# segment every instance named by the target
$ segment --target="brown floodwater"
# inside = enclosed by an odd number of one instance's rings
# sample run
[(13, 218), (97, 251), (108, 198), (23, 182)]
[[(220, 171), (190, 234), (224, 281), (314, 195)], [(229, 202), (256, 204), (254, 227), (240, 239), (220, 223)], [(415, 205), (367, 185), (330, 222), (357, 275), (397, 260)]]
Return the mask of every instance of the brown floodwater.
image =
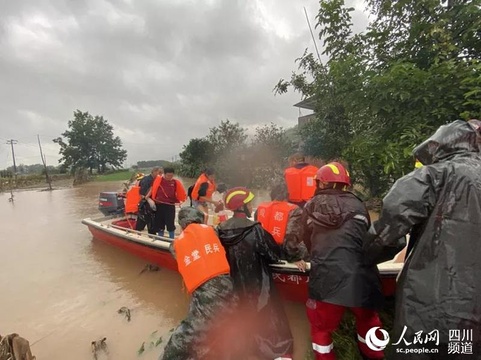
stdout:
[[(90, 342), (106, 336), (111, 360), (157, 359), (161, 347), (168, 338), (168, 331), (180, 321), (186, 313), (189, 301), (188, 295), (183, 291), (180, 277), (177, 273), (164, 269), (160, 271), (139, 274), (146, 264), (143, 260), (92, 238), (88, 228), (81, 224), (81, 218), (102, 216), (97, 209), (99, 191), (115, 191), (120, 188), (121, 182), (102, 182), (48, 192), (33, 190), (16, 192), (14, 204), (8, 201), (10, 194), (0, 194), (0, 249), (0, 334), (17, 333), (29, 340), (34, 354), (38, 360), (83, 360), (91, 358)], [(310, 342), (308, 325), (303, 304), (285, 303), (296, 345), (295, 359), (303, 359)], [(116, 311), (123, 305), (131, 309), (131, 322)], [(156, 348), (155, 343), (164, 334), (164, 342)], [(138, 353), (143, 342), (145, 351)]]

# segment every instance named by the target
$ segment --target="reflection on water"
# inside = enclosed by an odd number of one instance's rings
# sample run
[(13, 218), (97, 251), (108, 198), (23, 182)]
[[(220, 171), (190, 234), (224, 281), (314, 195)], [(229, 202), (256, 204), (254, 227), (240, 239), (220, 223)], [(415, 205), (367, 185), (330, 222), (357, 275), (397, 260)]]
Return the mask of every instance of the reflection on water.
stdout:
[[(142, 342), (150, 343), (152, 332), (165, 333), (183, 317), (187, 309), (189, 298), (183, 290), (180, 275), (168, 270), (139, 274), (145, 265), (144, 261), (92, 238), (90, 233), (80, 220), (86, 217), (98, 217), (97, 203), (99, 191), (114, 191), (121, 188), (121, 182), (105, 183), (88, 183), (82, 187), (60, 189), (52, 192), (28, 191), (16, 191), (14, 204), (8, 202), (9, 194), (0, 194), (0, 216), (2, 223), (0, 232), (0, 334), (17, 332), (30, 341), (34, 355), (39, 359), (60, 360), (82, 360), (90, 358), (90, 341), (106, 336), (112, 359), (119, 360), (135, 359)], [(297, 342), (303, 346), (296, 348), (296, 353), (303, 353), (308, 342), (308, 329), (302, 304), (286, 304)], [(157, 359), (158, 349), (146, 345), (143, 360)], [(132, 309), (132, 321), (128, 321), (116, 312), (122, 305)]]

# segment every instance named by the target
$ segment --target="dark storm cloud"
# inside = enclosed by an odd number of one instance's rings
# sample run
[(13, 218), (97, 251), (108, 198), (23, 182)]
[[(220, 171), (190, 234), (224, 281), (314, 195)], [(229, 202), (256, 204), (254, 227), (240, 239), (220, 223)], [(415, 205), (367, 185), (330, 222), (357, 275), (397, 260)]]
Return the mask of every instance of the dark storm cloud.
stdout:
[[(203, 136), (221, 120), (228, 118), (250, 128), (271, 122), (287, 127), (295, 125), (298, 112), (292, 105), (300, 99), (299, 94), (273, 95), (272, 88), (281, 77), (287, 78), (296, 67), (294, 60), (301, 55), (306, 47), (313, 47), (304, 17), (303, 6), (307, 7), (312, 23), (318, 9), (316, 1), (187, 1), (155, 1), (58, 0), (47, 3), (33, 0), (3, 3), (0, 18), (0, 97), (1, 123), (0, 141), (10, 138), (19, 138), (18, 157), (25, 163), (36, 163), (35, 135), (41, 133), (51, 164), (59, 149), (49, 141), (66, 129), (66, 124), (75, 109), (105, 116), (114, 126), (115, 131), (122, 139), (129, 154), (128, 164), (145, 159), (172, 158), (190, 138)], [(0, 151), (0, 169), (8, 164), (8, 152), (5, 146)], [(366, 23), (364, 14), (356, 12), (355, 23)]]

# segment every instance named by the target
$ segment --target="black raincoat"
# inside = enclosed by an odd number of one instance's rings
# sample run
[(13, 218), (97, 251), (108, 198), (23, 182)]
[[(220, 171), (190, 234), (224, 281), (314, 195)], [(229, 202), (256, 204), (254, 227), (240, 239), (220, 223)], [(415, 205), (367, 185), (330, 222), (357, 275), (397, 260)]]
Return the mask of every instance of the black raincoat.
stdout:
[(227, 258), (231, 269), (231, 275), (234, 280), (234, 288), (238, 293), (242, 304), (248, 308), (250, 312), (255, 314), (257, 320), (262, 319), (255, 327), (254, 333), (246, 333), (246, 337), (251, 334), (253, 346), (252, 354), (260, 355), (262, 359), (272, 359), (293, 353), (293, 340), (287, 317), (273, 280), (269, 264), (278, 262), (281, 255), (281, 249), (269, 233), (265, 231), (259, 223), (243, 218), (231, 218), (217, 227), (218, 235), (226, 251)]
[(369, 215), (362, 201), (352, 193), (334, 189), (327, 189), (323, 190), (317, 190), (316, 195), (305, 204), (302, 218), (303, 230), (301, 238), (309, 249), (311, 267), (309, 279), (309, 297), (312, 299), (348, 307), (359, 307), (375, 309), (382, 307), (383, 299), (379, 274), (376, 265), (367, 263), (363, 251), (363, 239), (369, 228)]
[[(405, 244), (404, 237), (413, 227), (415, 235), (410, 241), (410, 251), (398, 280), (393, 344), (398, 341), (406, 327), (404, 339), (412, 344), (416, 332), (423, 331), (423, 334), (438, 330), (440, 339), (439, 353), (431, 355), (432, 359), (453, 358), (457, 355), (447, 356), (450, 330), (459, 330), (462, 336), (464, 330), (472, 330), (474, 339), (464, 342), (472, 344), (473, 359), (481, 356), (481, 158), (476, 140), (476, 134), (468, 123), (458, 120), (450, 124), (443, 126), (431, 137), (416, 148), (413, 153), (425, 166), (410, 173), (397, 181), (383, 200), (383, 207), (380, 218), (369, 231), (365, 250), (372, 261), (378, 263), (393, 257)], [(415, 359), (428, 359), (430, 354), (418, 354)], [(401, 359), (403, 354), (397, 354)]]

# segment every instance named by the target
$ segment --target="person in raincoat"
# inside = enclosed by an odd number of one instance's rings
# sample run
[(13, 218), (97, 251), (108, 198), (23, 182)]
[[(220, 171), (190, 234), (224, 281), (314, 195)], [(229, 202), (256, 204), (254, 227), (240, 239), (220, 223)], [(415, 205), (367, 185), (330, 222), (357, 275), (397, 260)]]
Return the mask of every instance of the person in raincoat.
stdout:
[(220, 224), (217, 229), (221, 241), (226, 250), (228, 260), (234, 282), (234, 287), (240, 298), (240, 302), (243, 306), (239, 323), (252, 321), (246, 325), (243, 337), (247, 340), (246, 349), (249, 354), (265, 360), (282, 359), (291, 359), (293, 352), (293, 340), (286, 314), (274, 283), (269, 264), (279, 262), (281, 254), (281, 248), (267, 231), (262, 228), (261, 224), (251, 221), (253, 193), (243, 187), (231, 188), (225, 195), (225, 206), (234, 212), (233, 217)]
[(227, 328), (228, 320), (236, 310), (237, 305), (237, 296), (235, 295), (233, 281), (229, 274), (230, 270), (226, 257), (225, 251), (220, 242), (214, 229), (210, 226), (203, 224), (204, 214), (196, 209), (190, 207), (179, 210), (178, 221), (183, 231), (173, 242), (171, 246), (171, 252), (177, 260), (179, 271), (184, 281), (187, 290), (192, 296), (187, 316), (177, 327), (173, 332), (164, 350), (163, 354), (159, 359), (168, 360), (230, 359), (229, 350), (229, 339), (221, 337), (224, 333), (223, 327)]
[(456, 359), (458, 355), (464, 359), (466, 354), (474, 354), (473, 359), (481, 357), (481, 244), (481, 160), (479, 142), (479, 122), (457, 120), (439, 128), (434, 134), (414, 149), (413, 154), (424, 166), (397, 180), (383, 200), (383, 207), (379, 220), (373, 224), (366, 239), (365, 250), (372, 263), (379, 263), (389, 259), (405, 246), (405, 235), (415, 228), (409, 241), (409, 249), (404, 267), (398, 278), (393, 336), (391, 336), (394, 353), (393, 358), (405, 359), (405, 354), (397, 352), (396, 347), (410, 348), (414, 351), (420, 348), (432, 348), (436, 353), (417, 353), (415, 359)]
[[(366, 335), (372, 327), (382, 327), (377, 311), (382, 307), (384, 298), (382, 293), (380, 277), (376, 265), (368, 264), (363, 253), (363, 239), (369, 228), (370, 223), (369, 214), (363, 202), (347, 189), (350, 185), (350, 177), (343, 165), (337, 162), (332, 162), (321, 167), (316, 174), (317, 189), (313, 198), (304, 205), (302, 220), (302, 232), (300, 238), (306, 245), (310, 253), (310, 269), (308, 289), (309, 297), (306, 304), (308, 318), (311, 325), (311, 338), (316, 360), (332, 360), (336, 358), (333, 346), (332, 334), (338, 327), (347, 308), (354, 314), (356, 321), (358, 347), (364, 359), (383, 359), (383, 351), (372, 350), (366, 343)], [(378, 338), (385, 342), (384, 337), (379, 333)]]

